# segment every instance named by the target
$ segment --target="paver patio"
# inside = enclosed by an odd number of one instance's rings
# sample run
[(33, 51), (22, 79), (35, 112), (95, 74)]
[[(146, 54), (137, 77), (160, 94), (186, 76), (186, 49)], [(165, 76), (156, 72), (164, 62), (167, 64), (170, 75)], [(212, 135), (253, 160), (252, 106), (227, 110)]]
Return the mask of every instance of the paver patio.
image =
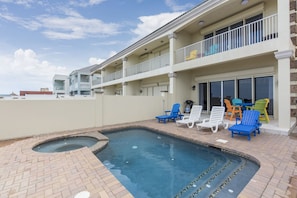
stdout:
[[(30, 138), (14, 142), (5, 146), (5, 141), (0, 149), (0, 197), (73, 197), (78, 193), (82, 191), (90, 191), (90, 197), (101, 198), (112, 197), (122, 197), (126, 198), (133, 197), (109, 171), (104, 166), (88, 148), (84, 148), (60, 153), (39, 153), (32, 150), (32, 147), (45, 140), (63, 135), (85, 133), (93, 131), (100, 131), (105, 129), (118, 128), (133, 126), (139, 126), (151, 128), (170, 135), (198, 143), (213, 146), (242, 155), (246, 156), (257, 161), (260, 165), (260, 169), (244, 189), (239, 196), (240, 198), (252, 197), (250, 198), (261, 197), (273, 198), (282, 197), (295, 197), (296, 181), (294, 177), (290, 185), (291, 178), (297, 174), (297, 137), (272, 134), (264, 132), (248, 141), (246, 137), (238, 136), (231, 138), (230, 132), (221, 128), (216, 134), (207, 129), (199, 131), (195, 127), (191, 129), (183, 127), (177, 127), (175, 123), (162, 124), (154, 120), (83, 130), (63, 132)], [(222, 143), (215, 141), (219, 139), (227, 140), (227, 143)]]

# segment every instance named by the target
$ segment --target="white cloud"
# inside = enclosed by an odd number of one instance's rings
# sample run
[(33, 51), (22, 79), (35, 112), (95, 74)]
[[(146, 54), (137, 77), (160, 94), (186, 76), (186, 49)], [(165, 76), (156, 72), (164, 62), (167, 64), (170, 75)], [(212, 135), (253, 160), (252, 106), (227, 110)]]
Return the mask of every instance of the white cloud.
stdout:
[(88, 37), (99, 37), (118, 34), (120, 25), (113, 23), (105, 23), (98, 19), (89, 19), (85, 18), (75, 11), (71, 9), (62, 9), (66, 17), (61, 17), (46, 15), (40, 16), (35, 19), (29, 19), (18, 17), (8, 13), (0, 13), (0, 18), (13, 22), (21, 26), (30, 30), (40, 30), (41, 28), (43, 34), (47, 37), (51, 39), (63, 39), (67, 40), (74, 39), (82, 39)]
[(193, 7), (194, 5), (190, 3), (185, 4), (181, 5), (178, 5), (175, 0), (165, 0), (166, 5), (171, 8), (174, 12), (183, 11), (187, 10)]
[(89, 0), (89, 4), (92, 5), (96, 5), (101, 3), (105, 1), (106, 0)]
[(70, 2), (71, 5), (83, 7), (91, 6), (100, 4), (105, 1), (107, 0), (78, 0), (74, 1), (74, 0)]
[[(55, 74), (64, 74), (68, 75), (70, 72), (64, 67), (52, 65), (51, 63), (45, 60), (40, 60), (37, 54), (33, 50), (29, 49), (24, 50), (22, 49), (18, 49), (13, 54), (5, 55), (1, 55), (0, 58), (0, 93), (9, 93), (13, 91), (17, 93), (20, 90), (38, 90), (43, 87), (52, 88), (52, 79)], [(6, 90), (6, 87), (7, 87), (14, 90)]]
[(175, 12), (173, 13), (162, 13), (157, 15), (147, 16), (143, 16), (139, 17), (140, 23), (138, 24), (136, 29), (132, 30), (132, 32), (139, 36), (134, 40), (138, 40), (143, 37), (147, 35), (164, 25), (169, 22), (183, 13), (184, 12)]
[(112, 51), (109, 53), (109, 57), (111, 57), (117, 54), (117, 52), (116, 51)]
[[(89, 63), (90, 65), (99, 64), (105, 61), (107, 59), (100, 58), (90, 57), (89, 59)], [(117, 52), (116, 51), (112, 51), (109, 53), (109, 57), (107, 58), (109, 58), (117, 54)]]
[(33, 2), (34, 4), (34, 0), (0, 0), (0, 2), (7, 3), (12, 3), (20, 5), (23, 5), (29, 7)]
[(6, 20), (9, 21), (16, 23), (30, 30), (37, 30), (41, 25), (40, 23), (36, 21), (32, 21), (27, 19), (16, 17), (11, 14), (5, 13), (0, 13), (0, 20), (1, 18)]
[(89, 64), (92, 65), (99, 64), (105, 61), (105, 59), (98, 58), (92, 57), (90, 58), (89, 59)]
[(81, 39), (87, 37), (96, 37), (100, 36), (113, 35), (118, 33), (118, 25), (113, 23), (105, 23), (98, 19), (88, 19), (81, 17), (77, 17), (71, 16), (63, 18), (59, 17), (46, 16), (38, 17), (38, 20), (41, 24), (42, 28), (47, 29), (42, 33), (49, 38), (54, 39)]

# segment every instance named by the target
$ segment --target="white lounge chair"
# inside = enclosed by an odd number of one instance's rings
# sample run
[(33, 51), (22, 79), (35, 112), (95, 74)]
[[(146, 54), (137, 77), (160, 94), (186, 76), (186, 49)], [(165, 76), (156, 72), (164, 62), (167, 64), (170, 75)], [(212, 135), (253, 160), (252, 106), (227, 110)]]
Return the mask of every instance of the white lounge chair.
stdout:
[(212, 132), (215, 133), (218, 131), (219, 125), (223, 125), (226, 130), (228, 127), (228, 123), (225, 124), (223, 118), (224, 120), (225, 108), (226, 107), (217, 106), (213, 106), (211, 111), (210, 118), (206, 119), (203, 120), (202, 123), (200, 123), (196, 124), (196, 125), (199, 131), (202, 128), (211, 128)]
[(196, 122), (202, 121), (200, 119), (201, 115), (202, 107), (201, 105), (193, 105), (191, 110), (190, 115), (186, 116), (184, 115), (182, 119), (177, 121), (176, 122), (177, 126), (186, 125), (190, 128), (194, 128), (193, 127)]

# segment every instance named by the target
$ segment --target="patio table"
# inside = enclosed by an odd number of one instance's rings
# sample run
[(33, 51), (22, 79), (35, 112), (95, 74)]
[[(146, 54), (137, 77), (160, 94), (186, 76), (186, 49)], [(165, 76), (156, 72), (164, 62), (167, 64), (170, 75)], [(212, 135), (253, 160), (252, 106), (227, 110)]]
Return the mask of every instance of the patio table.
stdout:
[(242, 107), (242, 110), (246, 110), (246, 107), (253, 106), (253, 103), (236, 103), (234, 104)]

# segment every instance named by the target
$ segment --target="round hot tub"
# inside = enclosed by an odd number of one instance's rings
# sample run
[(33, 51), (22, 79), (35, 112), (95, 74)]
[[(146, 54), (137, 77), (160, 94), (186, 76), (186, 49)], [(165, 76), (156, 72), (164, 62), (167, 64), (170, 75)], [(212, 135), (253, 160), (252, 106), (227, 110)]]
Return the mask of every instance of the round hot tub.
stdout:
[(62, 152), (78, 149), (84, 147), (90, 147), (94, 145), (99, 141), (97, 138), (85, 136), (73, 136), (69, 137), (63, 137), (56, 139), (50, 140), (37, 145), (38, 146), (33, 147), (33, 150), (39, 152), (47, 153)]

